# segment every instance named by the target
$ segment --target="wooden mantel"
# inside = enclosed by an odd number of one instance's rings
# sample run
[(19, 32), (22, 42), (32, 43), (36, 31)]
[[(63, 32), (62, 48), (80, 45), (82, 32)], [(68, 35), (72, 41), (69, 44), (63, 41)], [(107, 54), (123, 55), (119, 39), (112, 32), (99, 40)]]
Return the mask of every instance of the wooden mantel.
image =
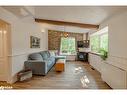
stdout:
[(70, 26), (78, 27), (82, 28), (93, 29), (97, 30), (99, 27), (99, 25), (87, 24), (81, 23), (71, 22), (59, 21), (53, 20), (41, 19), (35, 18), (35, 22), (41, 23), (45, 23), (57, 25)]

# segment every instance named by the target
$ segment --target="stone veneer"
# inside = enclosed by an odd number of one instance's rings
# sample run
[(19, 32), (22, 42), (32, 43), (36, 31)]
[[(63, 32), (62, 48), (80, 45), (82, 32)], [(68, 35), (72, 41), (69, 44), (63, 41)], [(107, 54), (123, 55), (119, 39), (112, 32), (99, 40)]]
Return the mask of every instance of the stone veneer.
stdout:
[(76, 33), (68, 32), (58, 31), (52, 30), (48, 30), (48, 49), (51, 50), (59, 50), (60, 43), (61, 37), (64, 37), (64, 34), (67, 33), (68, 33), (68, 37), (75, 37), (76, 41), (80, 41), (83, 40), (83, 33)]

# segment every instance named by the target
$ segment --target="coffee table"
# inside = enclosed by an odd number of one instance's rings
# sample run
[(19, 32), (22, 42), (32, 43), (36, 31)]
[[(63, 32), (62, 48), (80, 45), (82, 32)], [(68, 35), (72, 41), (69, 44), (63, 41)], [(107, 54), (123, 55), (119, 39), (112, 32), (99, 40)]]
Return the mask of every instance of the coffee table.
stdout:
[(67, 60), (63, 59), (58, 59), (56, 62), (55, 67), (55, 71), (60, 71), (60, 72), (65, 70), (65, 61)]

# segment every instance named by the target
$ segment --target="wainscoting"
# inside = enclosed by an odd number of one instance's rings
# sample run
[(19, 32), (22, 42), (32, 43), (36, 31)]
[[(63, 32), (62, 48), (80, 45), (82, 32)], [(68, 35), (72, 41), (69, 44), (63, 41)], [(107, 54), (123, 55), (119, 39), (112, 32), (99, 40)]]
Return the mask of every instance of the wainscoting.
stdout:
[(67, 55), (66, 58), (66, 60), (71, 61), (75, 61), (76, 59), (76, 55)]
[(69, 61), (71, 62), (66, 62), (65, 69), (65, 71), (63, 72), (56, 72), (54, 68), (54, 67), (50, 70), (46, 76), (33, 76), (31, 80), (22, 82), (17, 82), (13, 84), (7, 84), (4, 82), (0, 82), (0, 85), (3, 86), (8, 86), (13, 88), (11, 89), (111, 89), (101, 78), (101, 76), (99, 72), (95, 70), (94, 71), (88, 63), (87, 63), (76, 61)]
[(102, 79), (111, 87), (115, 89), (126, 89), (127, 87), (127, 60), (126, 58), (116, 57), (118, 56), (113, 56), (109, 55), (108, 59), (105, 61), (103, 61), (100, 57), (100, 56), (93, 54), (89, 54), (89, 61), (92, 66), (101, 73)]
[(13, 83), (17, 81), (17, 73), (22, 70), (24, 69), (24, 61), (28, 60), (27, 57), (29, 54), (36, 52), (43, 51), (41, 50), (36, 51), (32, 50), (33, 51), (26, 50), (28, 51), (24, 50), (20, 50), (20, 52), (16, 52), (11, 55), (8, 55), (8, 56), (11, 61), (10, 65), (10, 69), (11, 69), (9, 73), (10, 73), (10, 76), (7, 82), (9, 83)]

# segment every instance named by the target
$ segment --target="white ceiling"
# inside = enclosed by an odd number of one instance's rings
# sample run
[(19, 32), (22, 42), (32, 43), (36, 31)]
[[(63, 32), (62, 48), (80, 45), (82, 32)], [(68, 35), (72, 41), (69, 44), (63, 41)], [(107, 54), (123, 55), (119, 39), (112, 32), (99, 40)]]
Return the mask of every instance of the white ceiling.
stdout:
[(13, 6), (9, 7), (11, 6), (7, 7), (9, 6), (3, 6), (3, 8), (9, 11), (18, 17), (23, 17), (29, 15), (29, 14), (26, 10), (25, 12), (25, 8), (20, 6), (19, 7)]
[(124, 11), (127, 11), (127, 7), (101, 7), (79, 6), (75, 7), (77, 6), (70, 6), (72, 7), (66, 6), (55, 6), (57, 7), (51, 6), (53, 7), (49, 6), (44, 6), (38, 7), (40, 6), (36, 7), (35, 8), (35, 17), (44, 19), (55, 20), (60, 20), (65, 21), (76, 22), (90, 24), (99, 24), (106, 19), (112, 16), (113, 15), (120, 13)]
[[(28, 6), (22, 7), (20, 6), (19, 8), (18, 6), (8, 7), (6, 5), (5, 9), (11, 12), (17, 16), (22, 17), (27, 15), (32, 15), (36, 18), (42, 19), (57, 20), (71, 22), (83, 23), (88, 24), (96, 24), (98, 25), (104, 21), (104, 20), (109, 18), (114, 15), (127, 11), (127, 7), (123, 6), (122, 7), (118, 6), (97, 6), (99, 7), (93, 6), (36, 6), (26, 7)], [(89, 29), (87, 29), (75, 27), (66, 26), (64, 29), (63, 26), (52, 25), (46, 24), (44, 26), (44, 24), (40, 26), (47, 27), (48, 29), (61, 30), (65, 30), (69, 32), (78, 32), (85, 33), (89, 31), (91, 30)], [(24, 9), (24, 11), (22, 10), (20, 9)], [(32, 8), (32, 12), (31, 14), (31, 10)], [(34, 8), (34, 12), (33, 10)], [(27, 13), (28, 11), (28, 14)]]

